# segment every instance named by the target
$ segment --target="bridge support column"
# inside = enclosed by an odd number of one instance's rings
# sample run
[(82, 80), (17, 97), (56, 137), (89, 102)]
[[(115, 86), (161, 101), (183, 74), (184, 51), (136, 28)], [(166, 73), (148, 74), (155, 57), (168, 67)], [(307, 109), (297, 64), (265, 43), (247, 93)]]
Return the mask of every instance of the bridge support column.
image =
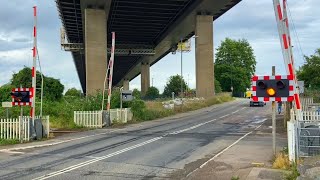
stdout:
[(207, 15), (198, 15), (196, 18), (196, 27), (195, 31), (196, 37), (195, 41), (196, 57), (196, 93), (197, 97), (202, 97), (206, 98), (214, 96), (214, 73), (213, 42), (213, 16)]
[(95, 9), (85, 9), (85, 53), (86, 75), (86, 95), (94, 95), (97, 90), (103, 90), (107, 66), (107, 31), (106, 27), (107, 17), (105, 10)]
[(123, 90), (129, 90), (129, 81), (130, 83), (129, 79), (124, 79), (123, 82)]
[(142, 62), (141, 65), (141, 95), (144, 96), (146, 95), (146, 93), (150, 86), (150, 64), (147, 62)]

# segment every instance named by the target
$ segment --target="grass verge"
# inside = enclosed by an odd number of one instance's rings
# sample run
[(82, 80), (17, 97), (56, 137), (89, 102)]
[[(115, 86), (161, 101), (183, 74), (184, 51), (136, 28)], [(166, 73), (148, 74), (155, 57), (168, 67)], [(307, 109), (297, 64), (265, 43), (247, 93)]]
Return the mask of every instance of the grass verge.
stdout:
[(0, 146), (3, 145), (9, 145), (18, 144), (19, 142), (19, 140), (17, 139), (0, 139)]
[(272, 167), (276, 169), (286, 170), (289, 171), (285, 176), (284, 179), (289, 180), (293, 180), (297, 179), (297, 178), (300, 174), (297, 169), (297, 163), (291, 163), (289, 160), (288, 154), (288, 150), (289, 149), (285, 148), (283, 150), (278, 153), (275, 157)]
[(211, 98), (205, 100), (201, 100), (189, 102), (184, 103), (182, 106), (177, 106), (173, 109), (165, 109), (162, 104), (161, 102), (154, 101), (150, 101), (145, 103), (145, 106), (141, 105), (137, 106), (141, 106), (141, 108), (132, 108), (134, 119), (136, 121), (147, 121), (166, 117), (181, 113), (197, 110), (202, 108), (209, 107), (213, 105), (231, 101), (235, 99), (229, 95), (231, 94), (226, 93), (222, 93)]

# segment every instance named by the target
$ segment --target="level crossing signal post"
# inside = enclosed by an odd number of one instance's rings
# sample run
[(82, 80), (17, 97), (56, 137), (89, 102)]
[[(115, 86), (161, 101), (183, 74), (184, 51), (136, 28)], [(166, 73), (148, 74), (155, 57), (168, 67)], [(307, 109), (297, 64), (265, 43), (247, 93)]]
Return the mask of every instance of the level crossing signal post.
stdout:
[(292, 75), (275, 75), (275, 68), (273, 65), (272, 70), (272, 76), (254, 76), (252, 79), (252, 100), (255, 101), (262, 101), (266, 102), (268, 101), (272, 101), (272, 125), (273, 145), (273, 149), (274, 155), (276, 152), (276, 113), (275, 102), (290, 102), (294, 100), (294, 79)]
[[(22, 126), (23, 116), (23, 106), (32, 106), (33, 98), (33, 88), (13, 88), (11, 93), (10, 94), (12, 98), (12, 106), (20, 106), (21, 110), (20, 115), (20, 126)], [(23, 137), (21, 137), (20, 141), (22, 142)], [(20, 127), (20, 130), (23, 131), (23, 128)], [(23, 135), (25, 133), (21, 132), (19, 132)], [(31, 110), (32, 112), (32, 109)]]

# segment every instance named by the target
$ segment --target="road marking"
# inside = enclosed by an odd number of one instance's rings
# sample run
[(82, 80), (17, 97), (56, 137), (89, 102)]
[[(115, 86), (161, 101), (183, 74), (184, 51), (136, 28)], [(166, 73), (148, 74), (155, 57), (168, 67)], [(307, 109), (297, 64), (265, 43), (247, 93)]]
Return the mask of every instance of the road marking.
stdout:
[(229, 132), (231, 133), (227, 133), (227, 135), (243, 135), (247, 133), (244, 132)]
[(221, 117), (219, 118), (221, 119), (226, 117), (230, 115), (231, 114), (227, 114)]
[(187, 131), (191, 130), (204, 125), (214, 121), (216, 121), (216, 119), (215, 119), (202, 123), (199, 124), (185, 129), (177, 131), (170, 133), (169, 134), (169, 135), (173, 135), (181, 133)]
[(238, 110), (235, 111), (231, 113), (234, 114), (240, 111)]
[(191, 172), (187, 174), (186, 178), (187, 177), (188, 177), (199, 169), (203, 168), (203, 167), (211, 161), (213, 160), (225, 152), (238, 143), (247, 136), (249, 135), (258, 129), (263, 125), (263, 123), (261, 124), (252, 131), (249, 132), (244, 135), (237, 140), (233, 143), (214, 156), (210, 159), (208, 160), (204, 163), (198, 168), (197, 168)]
[(11, 154), (26, 154), (24, 152), (12, 151), (11, 151), (4, 149), (5, 150), (1, 150), (0, 152)]
[[(52, 146), (64, 143), (73, 141), (78, 140), (84, 139), (96, 136), (103, 135), (118, 131), (123, 129), (119, 129), (115, 130), (102, 133), (90, 135), (77, 138), (69, 139), (52, 143), (43, 144), (30, 146), (21, 147), (5, 149), (0, 149), (0, 152), (11, 153), (15, 153), (16, 151), (29, 149), (36, 148), (51, 146)], [(22, 152), (16, 152), (19, 153), (24, 153)]]
[(128, 151), (145, 145), (161, 139), (164, 137), (160, 136), (138, 144), (121, 150), (115, 152), (107, 155), (106, 156), (98, 157), (94, 159), (83, 162), (69, 167), (63, 169), (40, 177), (33, 179), (36, 180), (42, 180), (50, 178), (64, 173), (69, 172), (76, 169), (86, 166), (99, 161), (115, 156), (123, 153)]
[(104, 156), (98, 157), (91, 157), (95, 159), (90, 160), (71, 166), (58, 171), (47, 174), (34, 179), (35, 180), (42, 180), (57, 176), (62, 174), (91, 164), (96, 162), (104, 160), (109, 158), (137, 148), (151, 143), (159, 140), (167, 136), (168, 135), (175, 135), (186, 131), (191, 130), (209, 123), (212, 122), (216, 121), (216, 119), (214, 119), (212, 120), (192, 126), (188, 128), (177, 131), (170, 133), (165, 134), (165, 135), (150, 139), (150, 140), (131, 146), (123, 149)]

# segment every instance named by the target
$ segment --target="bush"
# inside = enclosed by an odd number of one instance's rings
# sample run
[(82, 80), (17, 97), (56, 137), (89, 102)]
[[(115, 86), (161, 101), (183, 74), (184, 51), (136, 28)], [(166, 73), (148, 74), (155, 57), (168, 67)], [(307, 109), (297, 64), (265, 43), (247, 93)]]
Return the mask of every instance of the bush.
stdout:
[(155, 87), (149, 87), (149, 88), (146, 93), (145, 98), (151, 100), (153, 100), (159, 97), (159, 90)]
[(69, 96), (80, 97), (82, 95), (81, 91), (76, 89), (77, 88), (70, 88), (72, 89), (68, 89), (65, 94), (65, 96)]
[(139, 120), (144, 119), (142, 118), (144, 113), (145, 113), (146, 106), (144, 101), (142, 100), (136, 99), (132, 101), (130, 105), (132, 113), (133, 113), (133, 116), (137, 119), (135, 120)]
[(273, 168), (287, 170), (290, 168), (290, 162), (287, 154), (286, 154), (282, 152), (281, 152), (277, 154), (274, 162), (272, 166)]
[(11, 100), (11, 96), (10, 94), (12, 90), (13, 86), (9, 84), (6, 84), (0, 87), (0, 102), (12, 101)]
[(141, 93), (138, 89), (134, 89), (132, 95), (133, 93), (133, 97), (137, 99), (141, 99)]
[(215, 92), (216, 93), (221, 93), (222, 91), (221, 85), (219, 81), (216, 79), (214, 80)]
[(319, 90), (309, 89), (305, 88), (305, 91), (304, 96), (309, 97), (313, 97), (315, 103), (320, 103), (320, 92)]

